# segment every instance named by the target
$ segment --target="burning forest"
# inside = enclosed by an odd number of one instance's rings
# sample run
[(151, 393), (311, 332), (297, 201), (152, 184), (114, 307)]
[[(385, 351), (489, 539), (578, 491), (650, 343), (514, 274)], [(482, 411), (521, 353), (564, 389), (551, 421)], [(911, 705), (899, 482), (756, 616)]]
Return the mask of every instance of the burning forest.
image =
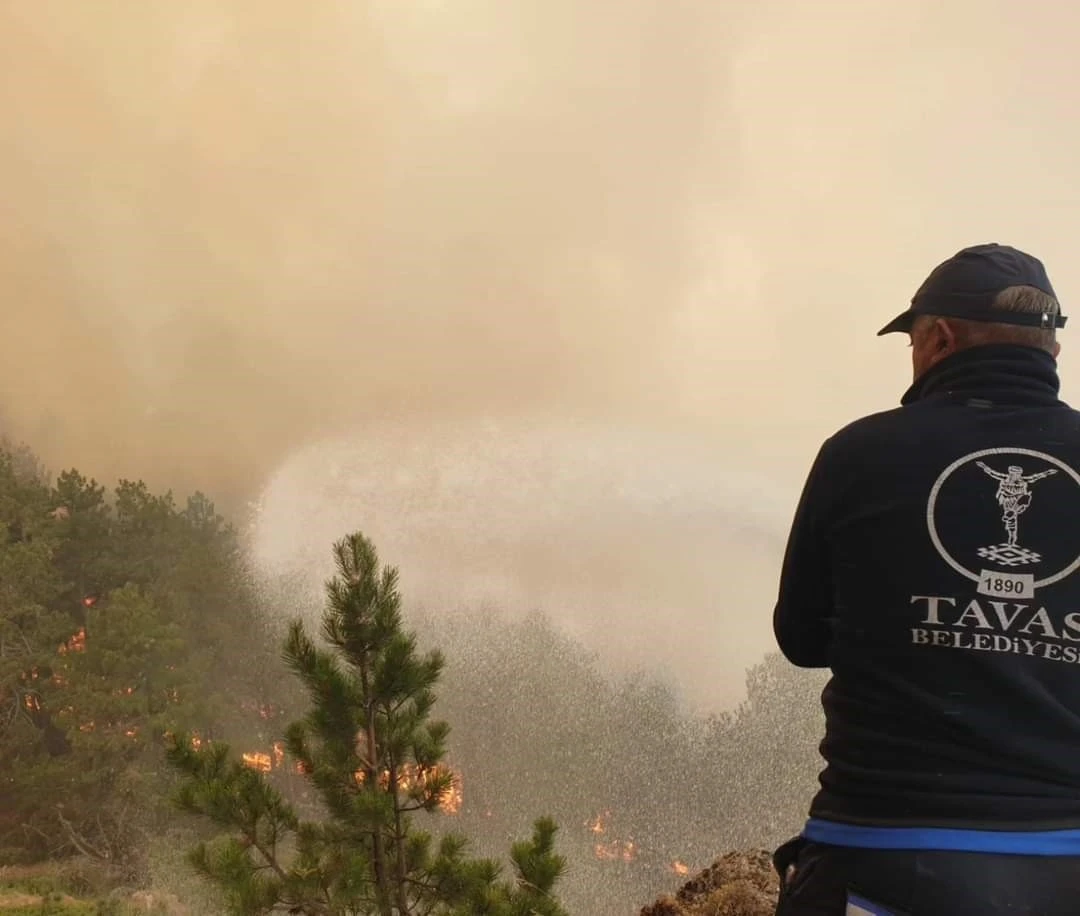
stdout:
[[(0, 201), (0, 867), (100, 866), (116, 887), (147, 887), (198, 871), (216, 916), (229, 896), (310, 910), (314, 873), (342, 893), (364, 883), (382, 911), (412, 907), (401, 871), (433, 914), (437, 873), (522, 905), (486, 864), (547, 889), (575, 916), (621, 916), (670, 890), (656, 916), (708, 909), (717, 851), (775, 846), (800, 825), (818, 776), (821, 678), (776, 657), (769, 619), (786, 531), (812, 449), (853, 416), (895, 401), (897, 376), (874, 347), (867, 299), (909, 290), (930, 254), (985, 231), (988, 219), (1014, 227), (1049, 261), (1067, 264), (1075, 199), (1076, 4), (1003, 5), (988, 17), (936, 3), (701, 3), (557, 0), (362, 0), (352, 3), (232, 0), (108, 3), (0, 2)], [(282, 659), (297, 623), (313, 634), (335, 595), (324, 592), (338, 538), (359, 528), (402, 573), (400, 601), (367, 631), (319, 631), (310, 654)], [(339, 679), (348, 655), (391, 629), (416, 636), (393, 647), (407, 680), (361, 673), (362, 692), (408, 693), (401, 709), (359, 710)], [(212, 797), (191, 788), (181, 817), (174, 793), (184, 774), (247, 799), (217, 836)], [(326, 838), (374, 818), (347, 874)], [(769, 892), (754, 856), (734, 868), (755, 895)]]
[[(170, 735), (187, 733), (196, 752), (235, 746), (237, 767), (259, 776), (304, 809), (315, 801), (307, 763), (289, 752), (286, 732), (302, 711), (302, 697), (279, 660), (284, 626), (266, 626), (286, 609), (309, 607), (287, 584), (268, 580), (255, 592), (229, 529), (201, 497), (179, 505), (139, 484), (123, 483), (110, 501), (98, 484), (75, 473), (61, 474), (54, 485), (17, 475), (0, 473), (24, 540), (10, 542), (9, 564), (18, 556), (26, 570), (5, 580), (8, 589), (25, 588), (24, 606), (40, 610), (8, 617), (0, 637), (0, 670), (8, 718), (0, 759), (11, 781), (0, 785), (0, 843), (17, 862), (86, 853), (130, 875), (143, 874), (156, 836), (170, 836), (175, 818), (159, 762)], [(805, 690), (770, 668), (752, 679), (747, 708), (736, 717), (711, 721), (684, 714), (668, 688), (647, 678), (615, 679), (598, 667), (596, 659), (540, 615), (520, 620), (465, 613), (437, 620), (413, 608), (406, 612), (426, 649), (438, 647), (445, 656), (436, 709), (453, 726), (444, 738), (446, 758), (364, 769), (364, 736), (353, 734), (353, 786), (396, 784), (402, 804), (430, 807), (432, 828), (439, 837), (460, 832), (472, 838), (478, 853), (502, 857), (506, 841), (543, 812), (559, 825), (558, 844), (573, 865), (564, 882), (567, 906), (599, 916), (620, 912), (691, 874), (719, 848), (744, 844), (760, 834), (756, 800), (730, 788), (753, 785), (754, 759), (740, 750), (776, 729), (793, 735), (789, 697)], [(782, 826), (791, 800), (756, 790)], [(793, 739), (789, 769), (814, 774), (797, 755), (813, 751), (809, 737), (801, 750)], [(68, 787), (61, 820), (51, 788), (59, 780)]]

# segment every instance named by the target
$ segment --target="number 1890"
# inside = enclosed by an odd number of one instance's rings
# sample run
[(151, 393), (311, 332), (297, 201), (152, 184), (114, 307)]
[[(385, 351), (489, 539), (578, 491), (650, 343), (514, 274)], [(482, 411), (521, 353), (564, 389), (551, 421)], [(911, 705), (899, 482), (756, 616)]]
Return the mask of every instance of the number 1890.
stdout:
[(1029, 574), (1013, 574), (996, 571), (983, 570), (979, 578), (978, 593), (992, 597), (1025, 598), (1034, 597), (1034, 577)]

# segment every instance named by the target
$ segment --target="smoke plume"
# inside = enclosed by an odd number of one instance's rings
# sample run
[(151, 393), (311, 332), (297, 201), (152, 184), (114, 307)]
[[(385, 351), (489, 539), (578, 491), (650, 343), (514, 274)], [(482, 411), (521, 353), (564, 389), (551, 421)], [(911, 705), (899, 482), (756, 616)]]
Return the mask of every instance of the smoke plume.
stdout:
[[(1080, 270), (1067, 255), (1077, 212), (1077, 64), (1072, 45), (1080, 12), (1051, 0), (1024, 4), (759, 0), (716, 4), (670, 0), (377, 0), (359, 3), (220, 0), (73, 3), (56, 0), (0, 2), (0, 289), (0, 422), (8, 436), (29, 441), (54, 468), (74, 465), (103, 479), (140, 475), (156, 486), (204, 489), (228, 505), (254, 497), (289, 457), (316, 440), (377, 437), (385, 424), (412, 429), (537, 416), (690, 438), (711, 448), (716, 478), (758, 474), (762, 492), (790, 503), (818, 441), (854, 415), (895, 404), (909, 373), (902, 341), (873, 337), (936, 262), (968, 243), (997, 240), (1025, 247), (1045, 258), (1069, 314)], [(1066, 332), (1064, 378), (1074, 378)]]

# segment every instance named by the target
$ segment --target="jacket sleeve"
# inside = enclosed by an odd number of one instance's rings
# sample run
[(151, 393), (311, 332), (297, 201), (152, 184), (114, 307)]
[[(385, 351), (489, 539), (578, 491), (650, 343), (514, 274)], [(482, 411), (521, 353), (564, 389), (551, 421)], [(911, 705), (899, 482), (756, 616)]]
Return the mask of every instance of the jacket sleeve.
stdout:
[(782, 567), (778, 598), (773, 617), (774, 633), (780, 650), (793, 665), (806, 668), (828, 668), (833, 610), (833, 594), (827, 524), (829, 478), (826, 442), (818, 453), (804, 486), (795, 514), (788, 540)]

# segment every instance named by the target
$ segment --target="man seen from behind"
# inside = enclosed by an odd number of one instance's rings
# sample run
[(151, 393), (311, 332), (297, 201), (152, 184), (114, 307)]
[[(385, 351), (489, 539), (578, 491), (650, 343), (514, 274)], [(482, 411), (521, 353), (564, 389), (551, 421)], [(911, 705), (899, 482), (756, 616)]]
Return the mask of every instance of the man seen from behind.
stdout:
[(827, 726), (821, 750), (826, 765), (803, 832), (774, 855), (783, 882), (777, 916), (975, 916), (1080, 914), (1080, 415), (1059, 398), (1057, 330), (1066, 323), (1042, 262), (1012, 247), (988, 243), (965, 249), (935, 268), (904, 312), (881, 330), (910, 337), (914, 379), (899, 407), (855, 421), (824, 442), (810, 470), (790, 533), (774, 616), (775, 636), (784, 655), (797, 666), (832, 670), (822, 698)]

